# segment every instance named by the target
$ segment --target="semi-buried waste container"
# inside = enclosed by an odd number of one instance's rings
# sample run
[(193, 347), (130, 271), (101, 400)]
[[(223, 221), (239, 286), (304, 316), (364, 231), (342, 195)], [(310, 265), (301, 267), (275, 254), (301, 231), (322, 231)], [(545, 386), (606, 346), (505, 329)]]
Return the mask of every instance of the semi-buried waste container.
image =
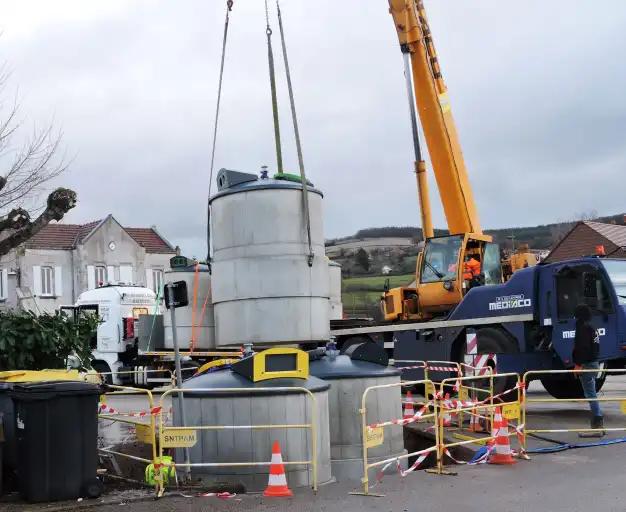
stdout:
[(82, 497), (93, 498), (99, 496), (103, 487), (97, 476), (97, 465), (98, 397), (100, 393), (99, 386), (84, 382), (56, 381), (18, 384), (9, 393), (13, 399), (15, 408), (15, 433), (17, 440), (17, 471), (20, 493), (24, 499), (32, 502), (53, 501)]

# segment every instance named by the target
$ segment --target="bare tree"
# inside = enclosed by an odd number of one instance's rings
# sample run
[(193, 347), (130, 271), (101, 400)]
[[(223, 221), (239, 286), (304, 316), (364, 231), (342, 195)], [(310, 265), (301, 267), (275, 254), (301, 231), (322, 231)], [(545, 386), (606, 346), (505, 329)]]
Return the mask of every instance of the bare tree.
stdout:
[[(0, 171), (0, 257), (33, 236), (52, 220), (59, 221), (76, 203), (76, 192), (65, 188), (58, 188), (50, 193), (44, 206), (41, 200), (46, 184), (67, 170), (67, 163), (59, 154), (61, 139), (61, 133), (54, 134), (51, 126), (43, 130), (34, 130), (22, 145), (16, 147), (14, 143), (23, 124), (19, 119), (19, 103), (15, 100), (9, 104), (0, 99), (0, 165), (5, 169)], [(0, 69), (0, 97), (5, 97), (8, 74), (5, 64)], [(32, 215), (37, 215), (33, 220)]]

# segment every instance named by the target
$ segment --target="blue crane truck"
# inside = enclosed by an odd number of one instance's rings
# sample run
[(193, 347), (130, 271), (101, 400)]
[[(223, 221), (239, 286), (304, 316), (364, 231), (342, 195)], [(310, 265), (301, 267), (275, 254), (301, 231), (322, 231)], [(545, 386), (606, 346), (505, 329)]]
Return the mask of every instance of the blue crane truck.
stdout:
[[(623, 369), (626, 364), (626, 260), (591, 257), (584, 257), (579, 259), (543, 264), (519, 270), (506, 283), (473, 287), (468, 291), (461, 302), (444, 317), (418, 323), (399, 323), (347, 329), (334, 329), (332, 333), (341, 347), (368, 340), (383, 344), (395, 361), (424, 360), (446, 360), (463, 362), (466, 350), (466, 335), (473, 330), (478, 334), (478, 354), (496, 354), (496, 370), (500, 373), (573, 368), (572, 355), (575, 332), (574, 308), (580, 303), (588, 304), (593, 313), (592, 325), (598, 330), (600, 341), (600, 360), (604, 368)], [(577, 398), (583, 396), (580, 382), (569, 374), (554, 374), (541, 377), (542, 384), (551, 395), (557, 398)], [(423, 377), (422, 370), (406, 370), (405, 378), (412, 381)], [(603, 385), (605, 374), (596, 379), (598, 390)], [(410, 366), (410, 363), (395, 363), (399, 366)], [(439, 379), (450, 376), (439, 374)]]

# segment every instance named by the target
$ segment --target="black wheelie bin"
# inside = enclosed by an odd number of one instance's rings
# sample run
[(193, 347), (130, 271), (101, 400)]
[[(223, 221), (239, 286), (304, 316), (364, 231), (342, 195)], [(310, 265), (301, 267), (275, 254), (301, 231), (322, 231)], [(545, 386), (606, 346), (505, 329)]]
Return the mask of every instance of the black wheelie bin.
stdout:
[(9, 393), (13, 400), (15, 409), (15, 433), (17, 440), (17, 474), (19, 490), (23, 498), (31, 502), (55, 501), (69, 499), (98, 497), (102, 491), (102, 484), (97, 477), (98, 398), (101, 391), (98, 385), (77, 381), (54, 381), (16, 384)]

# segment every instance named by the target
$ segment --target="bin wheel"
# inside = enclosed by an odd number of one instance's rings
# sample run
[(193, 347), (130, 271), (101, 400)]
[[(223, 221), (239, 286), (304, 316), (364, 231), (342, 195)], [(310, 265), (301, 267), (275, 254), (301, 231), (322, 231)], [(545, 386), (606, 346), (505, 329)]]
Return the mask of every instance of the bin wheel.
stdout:
[(85, 497), (89, 499), (93, 499), (97, 498), (102, 494), (104, 490), (104, 486), (100, 479), (96, 478), (90, 480), (83, 485), (83, 491), (81, 494)]

